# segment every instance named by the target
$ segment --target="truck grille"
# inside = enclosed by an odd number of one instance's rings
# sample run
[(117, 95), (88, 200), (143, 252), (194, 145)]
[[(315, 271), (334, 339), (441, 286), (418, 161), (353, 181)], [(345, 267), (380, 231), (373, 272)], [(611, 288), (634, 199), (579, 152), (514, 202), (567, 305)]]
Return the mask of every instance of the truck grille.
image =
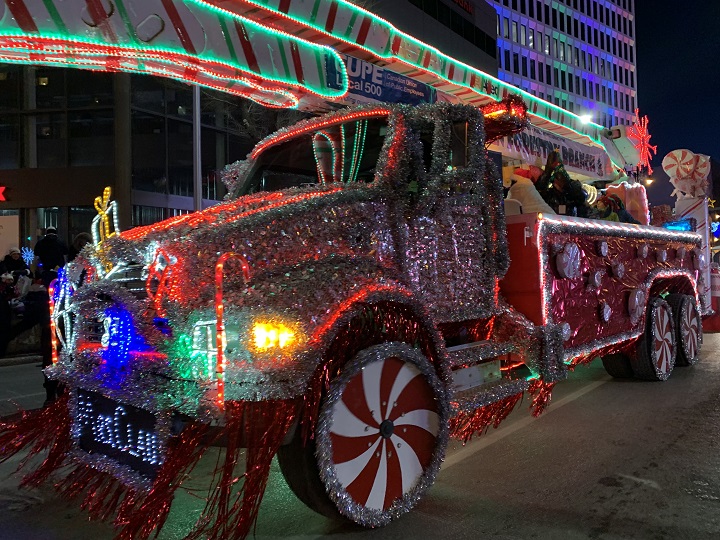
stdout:
[(130, 264), (117, 267), (110, 272), (105, 278), (121, 285), (130, 291), (136, 298), (141, 299), (147, 298), (146, 283), (146, 279), (144, 276), (144, 266), (141, 264)]

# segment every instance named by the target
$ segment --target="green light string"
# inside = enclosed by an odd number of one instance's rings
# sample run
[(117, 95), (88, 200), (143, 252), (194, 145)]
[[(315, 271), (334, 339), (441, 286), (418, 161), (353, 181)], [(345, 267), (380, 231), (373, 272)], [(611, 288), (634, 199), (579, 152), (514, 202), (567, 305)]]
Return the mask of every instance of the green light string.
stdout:
[(352, 164), (350, 170), (350, 175), (347, 182), (355, 182), (357, 177), (364, 150), (365, 138), (368, 124), (367, 120), (362, 120), (357, 122), (356, 123), (356, 129), (353, 144), (353, 151), (351, 160)]
[[(390, 23), (370, 12), (345, 0), (332, 0), (337, 8), (335, 16), (336, 21), (349, 20), (356, 21), (359, 15), (369, 20), (372, 27), (370, 34), (388, 36), (381, 44), (371, 44), (359, 43), (353, 38), (351, 29), (344, 25), (327, 30), (323, 21), (317, 19), (319, 4), (316, 0), (312, 8), (312, 15), (306, 18), (297, 14), (308, 7), (306, 2), (291, 2), (286, 10), (280, 10), (281, 0), (242, 0), (246, 3), (254, 5), (350, 44), (383, 59), (396, 59), (422, 70), (428, 71), (449, 83), (464, 87), (476, 93), (496, 100), (497, 96), (484, 90), (488, 86), (493, 86), (506, 92), (520, 95), (524, 100), (557, 114), (557, 118), (537, 112), (530, 107), (529, 114), (554, 124), (559, 125), (580, 136), (588, 139), (597, 145), (606, 148), (600, 136), (603, 127), (593, 122), (584, 123), (579, 116), (552, 103), (540, 99), (525, 91), (444, 54), (433, 47), (399, 30)], [(410, 58), (407, 45), (411, 45), (417, 48), (417, 55)], [(400, 46), (397, 54), (392, 52), (394, 42), (400, 40)], [(430, 55), (429, 63), (425, 66), (422, 61), (426, 55)], [(474, 85), (469, 84), (475, 78)], [(566, 125), (563, 120), (571, 122)]]

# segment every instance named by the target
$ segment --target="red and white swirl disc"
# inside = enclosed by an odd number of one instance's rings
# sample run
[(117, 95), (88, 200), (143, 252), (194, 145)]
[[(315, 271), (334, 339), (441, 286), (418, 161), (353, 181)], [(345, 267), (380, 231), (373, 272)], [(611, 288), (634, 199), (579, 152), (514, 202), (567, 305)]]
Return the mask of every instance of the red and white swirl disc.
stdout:
[(674, 340), (672, 320), (672, 315), (670, 310), (666, 305), (661, 305), (656, 309), (653, 325), (653, 347), (652, 352), (653, 360), (657, 373), (664, 375), (669, 375), (673, 367), (673, 356)]
[(696, 154), (696, 159), (695, 168), (692, 174), (693, 179), (699, 181), (703, 181), (708, 177), (711, 167), (710, 157), (706, 155), (700, 154)]
[(670, 178), (685, 178), (690, 176), (694, 170), (696, 161), (694, 152), (684, 149), (679, 149), (671, 152), (666, 155), (662, 162), (663, 170), (667, 173)]
[(371, 509), (386, 510), (396, 500), (412, 489), (431, 462), (439, 430), (438, 408), (433, 389), (419, 369), (413, 364), (393, 356), (367, 365), (348, 382), (340, 398), (333, 406), (330, 433), (333, 460), (338, 481), (356, 503)]
[(683, 305), (683, 309), (680, 322), (681, 330), (681, 334), (684, 344), (686, 357), (692, 361), (697, 356), (699, 349), (700, 322), (697, 311), (692, 302), (686, 301)]

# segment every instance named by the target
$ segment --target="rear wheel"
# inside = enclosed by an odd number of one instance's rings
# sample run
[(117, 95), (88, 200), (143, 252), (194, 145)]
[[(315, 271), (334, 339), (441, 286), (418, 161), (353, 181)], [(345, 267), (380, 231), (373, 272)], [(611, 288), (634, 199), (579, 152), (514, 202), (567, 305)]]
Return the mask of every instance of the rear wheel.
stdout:
[(647, 380), (660, 381), (668, 379), (674, 367), (676, 355), (676, 334), (672, 311), (670, 305), (660, 297), (653, 297), (648, 303), (644, 335), (640, 339), (637, 346), (637, 355), (631, 359), (631, 364), (636, 377)]
[(602, 362), (605, 369), (608, 374), (615, 378), (633, 378), (634, 374), (630, 360), (628, 356), (622, 353), (617, 353), (611, 354), (602, 357)]
[(666, 299), (673, 312), (677, 335), (676, 337), (677, 347), (676, 365), (683, 366), (695, 365), (699, 360), (699, 353), (703, 338), (701, 318), (694, 298), (691, 295), (671, 294)]
[(323, 397), (313, 445), (295, 444), (281, 448), (278, 455), (281, 469), (292, 489), (307, 506), (325, 515), (341, 515), (364, 526), (383, 525), (411, 509), (433, 483), (441, 464), (447, 443), (449, 407), (444, 387), (430, 362), (417, 350), (404, 343), (394, 342), (368, 347), (357, 354), (331, 383), (328, 393)]

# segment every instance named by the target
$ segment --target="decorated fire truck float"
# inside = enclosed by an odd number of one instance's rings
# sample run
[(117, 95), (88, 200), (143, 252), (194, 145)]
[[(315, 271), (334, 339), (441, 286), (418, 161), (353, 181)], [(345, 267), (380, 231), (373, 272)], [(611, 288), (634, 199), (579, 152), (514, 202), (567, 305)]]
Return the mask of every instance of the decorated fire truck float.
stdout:
[(435, 481), (450, 438), (465, 441), (502, 421), (527, 392), (534, 416), (546, 407), (554, 385), (576, 366), (600, 356), (610, 375), (664, 381), (676, 367), (697, 363), (701, 340), (701, 315), (709, 308), (697, 292), (703, 281), (701, 240), (697, 233), (560, 216), (504, 215), (502, 182), (485, 149), (489, 141), (524, 128), (525, 103), (513, 98), (485, 110), (460, 105), (368, 106), (340, 111), (283, 129), (260, 142), (245, 161), (225, 168), (232, 198), (206, 210), (119, 233), (112, 225), (113, 206), (108, 193), (98, 201), (97, 239), (59, 277), (52, 292), (56, 358), (47, 374), (65, 384), (65, 396), (48, 408), (24, 413), (21, 420), (1, 425), (0, 450), (6, 457), (26, 448), (31, 456), (47, 449), (47, 458), (24, 478), (24, 485), (38, 485), (59, 469), (65, 472), (56, 485), (67, 496), (80, 496), (91, 518), (114, 519), (120, 538), (145, 538), (164, 524), (175, 491), (210, 445), (225, 446), (205, 507), (189, 538), (243, 538), (256, 517), (274, 455), (291, 489), (305, 504), (325, 515), (343, 517), (367, 527), (381, 526), (411, 510)]

